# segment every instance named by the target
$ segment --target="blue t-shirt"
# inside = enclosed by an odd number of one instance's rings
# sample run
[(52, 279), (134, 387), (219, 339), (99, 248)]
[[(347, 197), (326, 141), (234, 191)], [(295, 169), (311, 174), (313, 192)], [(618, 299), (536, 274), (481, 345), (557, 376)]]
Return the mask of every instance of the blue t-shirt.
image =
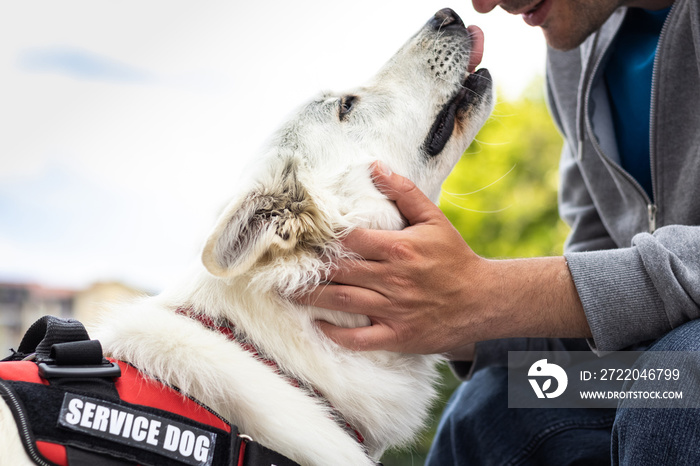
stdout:
[(670, 9), (653, 11), (636, 8), (630, 8), (614, 43), (610, 58), (604, 74), (609, 94), (621, 166), (637, 180), (653, 201), (653, 196), (650, 157), (650, 121), (651, 89), (654, 60), (661, 29)]

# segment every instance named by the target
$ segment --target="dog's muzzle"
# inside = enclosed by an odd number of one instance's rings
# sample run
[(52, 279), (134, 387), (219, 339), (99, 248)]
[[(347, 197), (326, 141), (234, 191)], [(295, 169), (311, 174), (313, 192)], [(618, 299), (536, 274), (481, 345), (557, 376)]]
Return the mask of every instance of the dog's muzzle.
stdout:
[[(423, 144), (424, 153), (429, 157), (434, 157), (442, 151), (452, 136), (456, 124), (460, 118), (466, 117), (469, 109), (481, 101), (490, 88), (492, 79), (488, 69), (483, 68), (466, 75), (455, 95), (446, 103), (438, 114)], [(462, 19), (452, 9), (446, 8), (437, 12), (427, 24), (437, 31), (447, 31), (456, 29), (469, 32)], [(475, 38), (469, 33), (470, 49), (470, 57), (468, 70), (474, 70), (479, 63), (483, 52), (483, 34), (479, 29), (480, 37)]]

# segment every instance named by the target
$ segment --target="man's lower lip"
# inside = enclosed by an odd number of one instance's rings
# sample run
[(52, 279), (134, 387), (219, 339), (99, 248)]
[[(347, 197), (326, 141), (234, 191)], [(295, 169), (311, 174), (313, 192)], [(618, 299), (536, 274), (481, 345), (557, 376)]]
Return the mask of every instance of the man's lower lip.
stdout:
[(528, 25), (533, 27), (540, 26), (543, 24), (549, 12), (551, 5), (551, 0), (543, 0), (536, 8), (535, 10), (522, 14), (523, 19)]

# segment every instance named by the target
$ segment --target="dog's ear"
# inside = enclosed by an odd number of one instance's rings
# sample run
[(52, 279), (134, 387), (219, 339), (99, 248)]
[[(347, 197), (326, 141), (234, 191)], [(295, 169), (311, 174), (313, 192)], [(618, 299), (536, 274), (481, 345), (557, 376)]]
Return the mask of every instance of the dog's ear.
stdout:
[(301, 245), (307, 247), (320, 240), (319, 236), (324, 222), (318, 218), (318, 210), (297, 178), (295, 170), (288, 164), (285, 168), (256, 187), (243, 198), (233, 202), (227, 207), (207, 241), (202, 254), (202, 261), (209, 272), (218, 277), (229, 278), (245, 273), (256, 263), (264, 259), (273, 259), (278, 256), (289, 252)]

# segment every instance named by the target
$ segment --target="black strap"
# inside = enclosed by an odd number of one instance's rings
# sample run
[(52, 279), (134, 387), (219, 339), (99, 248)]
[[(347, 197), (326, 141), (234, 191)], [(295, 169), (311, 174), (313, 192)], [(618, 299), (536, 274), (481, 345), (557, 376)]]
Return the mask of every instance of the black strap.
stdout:
[(118, 400), (119, 396), (112, 378), (120, 376), (121, 372), (117, 365), (111, 363), (104, 358), (100, 341), (91, 340), (83, 324), (75, 319), (44, 316), (35, 322), (25, 334), (18, 349), (18, 355), (35, 354), (34, 361), (38, 363), (40, 376), (48, 380), (51, 385), (68, 389), (76, 389), (91, 393), (98, 393), (113, 400)]
[(135, 466), (137, 463), (109, 456), (88, 451), (88, 450), (72, 446), (67, 446), (66, 449), (67, 457), (67, 461), (70, 466)]
[(246, 441), (246, 446), (244, 452), (244, 459), (243, 466), (299, 466), (299, 465), (286, 457), (274, 451), (269, 449), (258, 443), (253, 441)]
[(104, 363), (102, 348), (99, 340), (83, 340), (81, 341), (75, 341), (53, 344), (50, 351), (50, 359), (54, 360), (58, 366), (71, 366), (94, 365), (99, 365)]
[(74, 319), (66, 319), (53, 316), (44, 316), (35, 322), (28, 330), (25, 334), (18, 348), (18, 352), (24, 354), (36, 353), (36, 359), (42, 361), (51, 359), (51, 349), (54, 344), (61, 343), (89, 340), (89, 336), (83, 324)]

